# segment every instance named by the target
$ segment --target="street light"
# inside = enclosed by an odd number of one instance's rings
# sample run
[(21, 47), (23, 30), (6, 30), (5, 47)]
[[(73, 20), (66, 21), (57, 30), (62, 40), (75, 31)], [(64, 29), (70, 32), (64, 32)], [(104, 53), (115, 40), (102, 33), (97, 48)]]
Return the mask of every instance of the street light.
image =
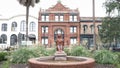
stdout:
[(93, 39), (94, 51), (96, 48), (96, 38), (95, 25), (95, 0), (93, 0), (93, 20), (94, 30)]

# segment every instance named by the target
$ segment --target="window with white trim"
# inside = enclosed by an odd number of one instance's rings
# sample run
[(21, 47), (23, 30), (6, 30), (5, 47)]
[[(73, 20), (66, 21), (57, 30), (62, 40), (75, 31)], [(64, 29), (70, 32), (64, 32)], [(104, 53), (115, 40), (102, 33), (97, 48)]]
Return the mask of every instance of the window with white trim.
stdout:
[(76, 44), (77, 42), (77, 38), (75, 37), (71, 37), (70, 40), (70, 44)]
[(59, 16), (57, 14), (55, 17), (55, 21), (59, 21)]
[(63, 14), (55, 14), (55, 21), (61, 21), (59, 22), (64, 21), (64, 18)]
[(21, 21), (20, 27), (20, 31), (26, 31), (26, 23), (23, 19), (23, 21)]
[(42, 26), (42, 33), (48, 33), (48, 26)]
[(62, 14), (60, 17), (60, 21), (64, 21), (63, 18)]
[(35, 22), (31, 22), (30, 25), (29, 29), (31, 32), (35, 32), (36, 30), (36, 26)]
[(11, 29), (11, 31), (17, 31), (17, 23), (16, 22), (12, 22)]
[(77, 29), (77, 27), (75, 26), (71, 26), (70, 29), (70, 33), (76, 33)]
[(5, 24), (2, 24), (2, 30), (0, 31), (7, 31), (7, 24), (3, 23)]
[(41, 21), (49, 21), (49, 15), (42, 15), (41, 17)]
[(74, 22), (72, 21), (77, 21), (77, 15), (70, 15), (69, 17), (69, 21)]
[(42, 37), (42, 45), (47, 45), (48, 43), (48, 37)]

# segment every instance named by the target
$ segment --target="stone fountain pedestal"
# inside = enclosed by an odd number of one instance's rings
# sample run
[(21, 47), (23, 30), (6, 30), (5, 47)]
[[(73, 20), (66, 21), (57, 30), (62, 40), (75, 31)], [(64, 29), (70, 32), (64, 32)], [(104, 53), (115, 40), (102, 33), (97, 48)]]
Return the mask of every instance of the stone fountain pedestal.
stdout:
[(67, 55), (63, 50), (62, 52), (56, 51), (56, 53), (54, 55), (54, 60), (57, 61), (66, 61), (67, 59)]

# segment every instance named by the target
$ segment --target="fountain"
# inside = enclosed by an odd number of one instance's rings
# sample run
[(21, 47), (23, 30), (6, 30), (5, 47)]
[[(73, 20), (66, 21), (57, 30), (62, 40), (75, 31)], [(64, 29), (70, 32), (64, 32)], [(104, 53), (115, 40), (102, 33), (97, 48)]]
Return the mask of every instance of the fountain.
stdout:
[(65, 52), (63, 50), (64, 42), (61, 37), (61, 35), (58, 35), (58, 39), (56, 40), (57, 50), (55, 54), (53, 55), (55, 56), (51, 56), (36, 58), (32, 58), (28, 60), (29, 66), (29, 68), (93, 68), (95, 63), (95, 60), (91, 58), (85, 57), (81, 57), (71, 56), (67, 56)]

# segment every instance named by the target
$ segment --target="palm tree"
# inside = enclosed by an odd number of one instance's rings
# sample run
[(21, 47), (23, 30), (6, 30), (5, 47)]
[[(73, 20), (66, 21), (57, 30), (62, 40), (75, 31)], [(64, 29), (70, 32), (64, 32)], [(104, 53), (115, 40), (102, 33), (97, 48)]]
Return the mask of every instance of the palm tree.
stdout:
[[(28, 22), (29, 12), (29, 8), (30, 6), (34, 7), (36, 2), (37, 3), (41, 0), (18, 0), (19, 3), (26, 7), (26, 43), (27, 43), (28, 39)], [(26, 44), (26, 45), (27, 45), (27, 44)]]

